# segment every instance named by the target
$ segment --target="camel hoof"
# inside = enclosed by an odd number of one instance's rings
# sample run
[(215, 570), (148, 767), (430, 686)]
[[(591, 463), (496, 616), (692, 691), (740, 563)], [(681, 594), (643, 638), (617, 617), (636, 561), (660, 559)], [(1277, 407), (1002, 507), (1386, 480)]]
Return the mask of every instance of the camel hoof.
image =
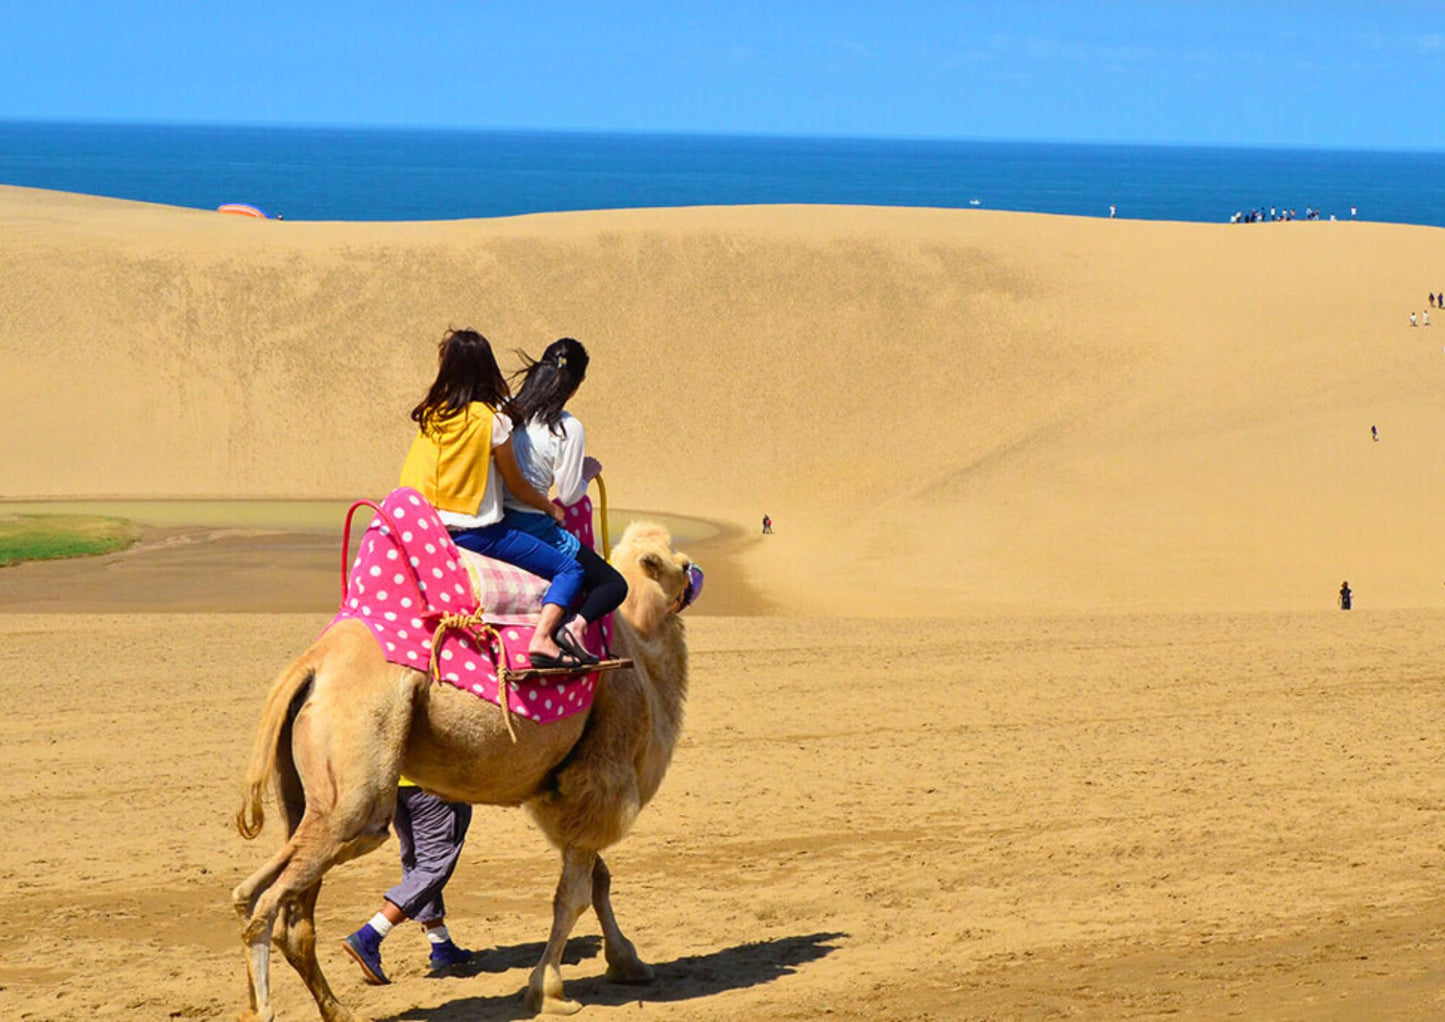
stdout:
[(609, 962), (605, 976), (606, 980), (613, 983), (633, 985), (640, 985), (652, 983), (655, 978), (655, 971), (648, 965), (639, 959), (634, 958), (626, 961)]
[(583, 1007), (581, 1003), (562, 997), (548, 997), (529, 987), (524, 996), (524, 1003), (527, 1008), (537, 1014), (556, 1015), (572, 1015), (580, 1011)]

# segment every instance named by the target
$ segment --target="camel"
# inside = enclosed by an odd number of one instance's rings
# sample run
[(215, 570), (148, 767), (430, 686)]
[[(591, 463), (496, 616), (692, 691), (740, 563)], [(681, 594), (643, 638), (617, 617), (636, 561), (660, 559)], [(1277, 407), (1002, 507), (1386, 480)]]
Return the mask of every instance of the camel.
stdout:
[(564, 996), (560, 962), (569, 933), (589, 903), (595, 910), (603, 932), (607, 979), (624, 983), (648, 983), (654, 974), (619, 928), (610, 900), (610, 872), (599, 853), (626, 836), (638, 813), (658, 791), (680, 733), (687, 687), (688, 659), (681, 611), (687, 591), (690, 560), (674, 550), (667, 530), (650, 523), (632, 523), (614, 551), (613, 562), (630, 584), (627, 599), (614, 617), (614, 652), (635, 665), (603, 676), (590, 711), (544, 725), (514, 717), (515, 742), (498, 706), (419, 672), (387, 663), (367, 626), (350, 619), (337, 622), (279, 676), (267, 696), (246, 775), (245, 796), (235, 824), (245, 839), (263, 830), (265, 797), (272, 789), (285, 817), (286, 839), (279, 851), (232, 892), (247, 951), (250, 1005), (241, 1022), (272, 1022), (268, 968), (272, 940), (302, 977), (326, 1022), (356, 1022), (357, 1016), (338, 1001), (320, 970), (315, 949), (314, 910), (323, 877), (331, 867), (374, 850), (384, 842), (393, 816), (399, 774), (450, 801), (524, 807), (562, 856), (549, 937), (523, 997), (529, 1010), (570, 1015), (582, 1006)]

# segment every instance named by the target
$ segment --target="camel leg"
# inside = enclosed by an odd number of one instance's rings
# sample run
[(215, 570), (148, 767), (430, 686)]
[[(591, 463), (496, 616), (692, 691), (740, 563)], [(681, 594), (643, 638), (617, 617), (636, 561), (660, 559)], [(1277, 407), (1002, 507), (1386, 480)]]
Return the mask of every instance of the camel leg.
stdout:
[(274, 1022), (275, 1016), (270, 1003), (269, 978), (269, 952), (273, 920), (271, 925), (264, 925), (249, 935), (242, 934), (247, 944), (247, 962), (249, 1009), (238, 1017), (240, 1022)]
[(318, 1006), (324, 1022), (363, 1022), (337, 1000), (321, 971), (316, 954), (314, 912), (321, 885), (319, 881), (289, 903), (283, 916), (285, 926), (277, 932), (275, 940), (290, 964), (299, 973)]
[(253, 874), (233, 889), (232, 896), (233, 907), (243, 926), (249, 922), (254, 911), (256, 899), (261, 891), (270, 886), (289, 862), (292, 854), (289, 844), (283, 846)]
[[(240, 1017), (241, 1022), (272, 1022), (274, 1015), (269, 1008), (269, 949), (271, 937), (271, 926), (263, 926), (254, 939), (247, 939), (247, 961), (249, 1010)], [(233, 906), (246, 932), (250, 930), (258, 892), (270, 886), (290, 861), (292, 851), (288, 843), (251, 876), (232, 891)]]
[[(269, 950), (274, 926), (266, 926), (257, 931), (255, 940), (247, 939), (248, 994), (250, 1006), (248, 1012), (240, 1016), (241, 1022), (270, 1022), (274, 1017), (269, 1008)], [(232, 891), (233, 908), (243, 926), (243, 933), (251, 932), (258, 896), (271, 886), (291, 861), (294, 851), (289, 839), (265, 864)], [(295, 826), (288, 828), (288, 835), (295, 831)]]
[(269, 988), (270, 945), (279, 914), (286, 911), (286, 929), (276, 940), (311, 992), (327, 1022), (349, 1022), (355, 1017), (337, 1001), (323, 977), (315, 956), (312, 914), (322, 875), (332, 866), (375, 849), (385, 841), (391, 813), (390, 802), (379, 795), (368, 805), (362, 800), (353, 801), (353, 823), (337, 827), (336, 814), (323, 815), (309, 810), (280, 853), (252, 878), (239, 886), (235, 895), (238, 912), (255, 888), (251, 881), (275, 871), (275, 879), (256, 897), (242, 936), (248, 948), (248, 976), (250, 984), (250, 1010), (242, 1022), (273, 1022)]
[(548, 941), (541, 960), (531, 975), (523, 1001), (530, 1010), (547, 1014), (572, 1014), (582, 1009), (580, 1003), (565, 998), (560, 970), (561, 960), (570, 931), (591, 900), (593, 868), (597, 855), (593, 852), (569, 847), (563, 853), (563, 869), (554, 897), (554, 918)]
[(635, 947), (618, 926), (610, 899), (611, 875), (603, 859), (599, 855), (595, 860), (592, 876), (592, 903), (603, 931), (604, 941), (604, 953), (607, 964), (606, 978), (612, 982), (634, 984), (649, 983), (655, 978), (654, 970), (638, 957)]

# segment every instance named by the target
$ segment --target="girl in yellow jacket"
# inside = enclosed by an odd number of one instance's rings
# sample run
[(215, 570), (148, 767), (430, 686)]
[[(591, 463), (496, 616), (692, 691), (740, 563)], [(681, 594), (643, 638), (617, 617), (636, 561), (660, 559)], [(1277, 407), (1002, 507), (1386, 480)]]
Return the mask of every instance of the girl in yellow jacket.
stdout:
[(514, 564), (551, 582), (529, 650), (533, 667), (580, 667), (597, 660), (585, 651), (560, 647), (555, 636), (564, 614), (583, 588), (583, 566), (553, 547), (503, 523), (503, 481), (512, 495), (559, 521), (564, 513), (525, 479), (518, 467), (511, 442), (510, 393), (486, 338), (475, 330), (449, 330), (440, 344), (438, 373), (427, 394), (410, 414), (419, 429), (402, 469), (401, 484), (416, 489), (430, 501), (458, 546)]

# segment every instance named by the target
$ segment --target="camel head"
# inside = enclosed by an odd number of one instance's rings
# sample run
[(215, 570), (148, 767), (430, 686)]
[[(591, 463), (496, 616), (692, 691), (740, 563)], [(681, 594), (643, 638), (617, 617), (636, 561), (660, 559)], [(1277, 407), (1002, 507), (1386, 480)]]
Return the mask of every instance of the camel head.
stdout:
[(701, 572), (686, 555), (674, 550), (669, 530), (653, 522), (633, 521), (612, 551), (612, 564), (627, 580), (629, 591), (620, 611), (637, 633), (644, 638), (652, 638), (665, 621), (685, 607), (701, 588)]

